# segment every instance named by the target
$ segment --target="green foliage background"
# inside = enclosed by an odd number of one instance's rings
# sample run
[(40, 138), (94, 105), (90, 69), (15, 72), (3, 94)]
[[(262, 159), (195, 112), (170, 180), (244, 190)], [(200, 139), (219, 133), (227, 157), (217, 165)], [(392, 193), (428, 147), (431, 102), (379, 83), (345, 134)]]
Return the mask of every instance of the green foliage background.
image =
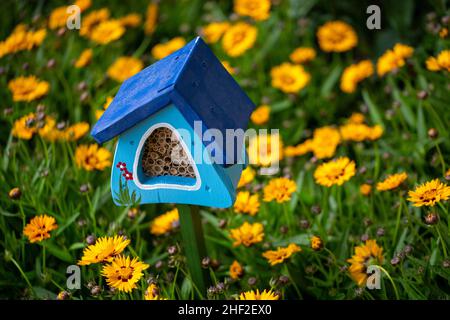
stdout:
[[(307, 138), (313, 129), (325, 125), (340, 124), (354, 111), (364, 111), (370, 124), (381, 124), (386, 131), (378, 142), (342, 144), (336, 153), (354, 159), (358, 168), (366, 168), (342, 187), (326, 189), (314, 184), (313, 173), (316, 164), (306, 156), (282, 162), (282, 174), (288, 174), (296, 181), (298, 190), (289, 204), (263, 203), (256, 217), (237, 215), (232, 209), (221, 211), (202, 207), (208, 255), (221, 262), (221, 267), (211, 271), (214, 281), (225, 281), (230, 263), (235, 259), (245, 266), (246, 276), (238, 282), (228, 282), (225, 292), (209, 298), (229, 298), (243, 290), (273, 288), (280, 291), (284, 299), (386, 299), (397, 298), (392, 282), (383, 277), (381, 291), (359, 290), (343, 269), (363, 234), (376, 239), (385, 251), (385, 268), (389, 273), (401, 299), (448, 299), (450, 295), (450, 268), (445, 267), (450, 240), (448, 224), (448, 202), (429, 210), (413, 208), (406, 200), (406, 191), (380, 193), (375, 191), (369, 198), (359, 194), (359, 185), (367, 181), (378, 181), (390, 173), (405, 171), (409, 176), (407, 188), (435, 178), (443, 179), (450, 153), (449, 134), (449, 72), (432, 73), (425, 69), (425, 59), (449, 47), (449, 41), (427, 31), (427, 13), (434, 11), (438, 19), (448, 14), (448, 1), (349, 1), (283, 0), (274, 5), (269, 20), (256, 23), (259, 32), (256, 45), (241, 57), (233, 59), (226, 56), (219, 43), (211, 46), (216, 54), (240, 70), (235, 77), (256, 104), (266, 102), (273, 108), (268, 128), (279, 128), (285, 145), (297, 144)], [(141, 58), (145, 65), (154, 63), (149, 50), (156, 44), (181, 35), (190, 41), (207, 21), (227, 19), (232, 12), (232, 1), (161, 1), (159, 21), (154, 35), (146, 36), (140, 27), (128, 30), (121, 39), (105, 46), (95, 46), (72, 30), (61, 37), (51, 30), (39, 48), (0, 58), (0, 109), (13, 108), (12, 113), (0, 117), (0, 298), (54, 298), (58, 292), (65, 289), (66, 267), (78, 261), (88, 235), (102, 236), (124, 232), (132, 241), (130, 251), (152, 266), (146, 275), (157, 279), (162, 294), (169, 298), (192, 298), (194, 293), (183, 258), (183, 246), (179, 233), (166, 237), (152, 237), (148, 230), (149, 222), (167, 209), (167, 205), (142, 205), (137, 219), (126, 218), (129, 208), (113, 206), (109, 186), (110, 171), (86, 172), (76, 167), (73, 158), (76, 143), (48, 143), (37, 137), (29, 141), (15, 140), (10, 134), (14, 120), (34, 110), (39, 102), (14, 103), (7, 87), (8, 81), (20, 75), (35, 75), (49, 82), (52, 90), (40, 103), (60, 121), (95, 123), (94, 111), (100, 109), (107, 97), (116, 93), (120, 85), (105, 76), (106, 70), (119, 55), (131, 55)], [(410, 45), (416, 50), (410, 63), (395, 74), (381, 79), (375, 76), (363, 82), (356, 93), (348, 95), (339, 90), (339, 79), (343, 69), (355, 61), (368, 58), (374, 60), (398, 41)], [(298, 96), (288, 96), (270, 86), (270, 68), (287, 60), (290, 53), (298, 46), (314, 46), (319, 53), (317, 58), (305, 68), (312, 74), (312, 80)], [(5, 39), (19, 22), (39, 27), (61, 1), (1, 1), (0, 6), (0, 40)], [(315, 33), (319, 26), (333, 18), (349, 22), (358, 33), (359, 43), (356, 49), (342, 54), (326, 54), (318, 49)], [(145, 281), (129, 296), (112, 295), (106, 288), (97, 267), (84, 267), (82, 273), (83, 288), (71, 293), (74, 299), (142, 298)], [(43, 246), (29, 243), (22, 235), (23, 226), (32, 217), (43, 212), (57, 218), (59, 227), (46, 242), (47, 272), (42, 271)], [(266, 243), (250, 248), (234, 248), (226, 230), (241, 225), (243, 221), (259, 221), (265, 225)], [(271, 268), (261, 254), (267, 248), (285, 245), (291, 242), (299, 244), (304, 250), (288, 263)], [(114, 18), (133, 12), (144, 13), (149, 1), (114, 2), (94, 0), (94, 8), (108, 7)], [(366, 7), (378, 3), (382, 12), (382, 30), (366, 29)], [(72, 63), (86, 47), (94, 47), (93, 64), (83, 69), (74, 69)], [(324, 239), (326, 250), (315, 252), (308, 248), (311, 234), (318, 234)], [(423, 216), (431, 210), (441, 214), (441, 222), (434, 227), (425, 226)], [(396, 267), (390, 264), (390, 259), (403, 250), (407, 244), (415, 248)], [(287, 234), (280, 231), (286, 211), (297, 223)], [(24, 194), (19, 202), (8, 198), (9, 189), (19, 186)], [(103, 287), (102, 293), (94, 298), (86, 285), (90, 280)], [(80, 101), (79, 82), (86, 82), (89, 99)], [(279, 286), (276, 280), (282, 274), (292, 278), (288, 286)], [(176, 244), (182, 252), (169, 258), (167, 248)], [(430, 139), (426, 133), (432, 127), (439, 131), (438, 139)], [(309, 230), (302, 229), (298, 223), (305, 218), (312, 224)], [(253, 186), (266, 183), (270, 177), (258, 176)], [(417, 99), (417, 92), (428, 91), (427, 100)], [(89, 193), (81, 193), (79, 187), (84, 184), (91, 186)], [(316, 204), (323, 209), (317, 216), (310, 208)], [(384, 228), (385, 236), (376, 237), (377, 228)], [(48, 69), (47, 61), (55, 58), (56, 66)], [(227, 220), (227, 229), (220, 228), (220, 219)], [(249, 277), (257, 277), (256, 286), (248, 283)], [(155, 269), (156, 261), (164, 261), (164, 267)], [(93, 138), (85, 137), (81, 142), (92, 143)], [(105, 145), (113, 151), (114, 141)], [(374, 224), (363, 224), (368, 217)]]

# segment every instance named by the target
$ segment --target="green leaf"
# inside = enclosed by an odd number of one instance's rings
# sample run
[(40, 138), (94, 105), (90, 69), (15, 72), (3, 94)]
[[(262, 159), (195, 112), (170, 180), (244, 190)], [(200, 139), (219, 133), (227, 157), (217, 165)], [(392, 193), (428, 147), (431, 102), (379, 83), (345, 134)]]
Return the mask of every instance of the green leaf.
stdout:
[(393, 91), (393, 95), (395, 99), (399, 102), (400, 102), (400, 110), (406, 121), (411, 128), (414, 128), (416, 121), (415, 122), (415, 117), (412, 111), (411, 112), (411, 108), (404, 97), (402, 95), (398, 89), (394, 88)]
[(68, 250), (71, 251), (80, 249), (85, 248), (86, 245), (82, 242), (77, 242), (75, 243), (74, 243), (70, 246)]
[(69, 226), (77, 219), (80, 214), (80, 212), (78, 212), (69, 217), (63, 225), (58, 228), (55, 234), (56, 236), (60, 234)]
[(416, 128), (417, 126), (417, 131), (418, 137), (420, 142), (423, 143), (426, 141), (427, 137), (426, 127), (423, 109), (422, 103), (420, 101), (418, 108), (417, 123)]
[(291, 101), (287, 99), (288, 100), (283, 100), (279, 102), (274, 102), (276, 103), (271, 104), (271, 113), (275, 113), (289, 109), (292, 105), (292, 103)]
[(190, 295), (193, 289), (193, 287), (190, 279), (186, 277), (183, 282), (181, 286), (181, 290), (180, 295), (181, 293), (181, 299), (182, 299), (186, 300), (191, 298)]
[(63, 261), (70, 263), (74, 263), (74, 260), (70, 253), (69, 253), (67, 249), (58, 247), (58, 246), (51, 242), (46, 242), (48, 243), (43, 244), (51, 255)]
[(379, 109), (375, 103), (374, 103), (366, 89), (362, 91), (362, 96), (364, 101), (368, 107), (369, 108), (369, 112), (373, 121), (384, 128), (385, 127), (380, 114)]
[(36, 296), (36, 298), (44, 300), (55, 300), (57, 295), (57, 294), (46, 289), (41, 287), (33, 287), (34, 292)]
[(336, 65), (330, 73), (322, 85), (320, 92), (321, 97), (325, 98), (329, 96), (333, 88), (336, 84), (340, 76), (342, 69), (341, 65)]
[(272, 32), (270, 32), (269, 36), (264, 40), (264, 44), (263, 45), (257, 52), (254, 57), (253, 62), (256, 65), (262, 61), (267, 55), (270, 51), (272, 49), (273, 49), (281, 34), (281, 28), (272, 28)]

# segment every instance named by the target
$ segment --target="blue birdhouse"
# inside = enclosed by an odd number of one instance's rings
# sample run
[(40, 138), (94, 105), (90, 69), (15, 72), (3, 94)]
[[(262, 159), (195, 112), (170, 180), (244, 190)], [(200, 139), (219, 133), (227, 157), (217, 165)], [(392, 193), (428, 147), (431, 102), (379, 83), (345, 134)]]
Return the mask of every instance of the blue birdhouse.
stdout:
[(118, 205), (129, 205), (135, 202), (146, 203), (171, 203), (190, 204), (223, 208), (230, 207), (234, 202), (237, 184), (242, 171), (246, 164), (246, 157), (243, 135), (237, 135), (230, 140), (230, 133), (245, 131), (254, 105), (249, 98), (201, 38), (198, 37), (179, 50), (143, 70), (123, 83), (113, 101), (93, 128), (91, 134), (99, 144), (118, 136), (111, 176), (111, 189), (114, 202)]

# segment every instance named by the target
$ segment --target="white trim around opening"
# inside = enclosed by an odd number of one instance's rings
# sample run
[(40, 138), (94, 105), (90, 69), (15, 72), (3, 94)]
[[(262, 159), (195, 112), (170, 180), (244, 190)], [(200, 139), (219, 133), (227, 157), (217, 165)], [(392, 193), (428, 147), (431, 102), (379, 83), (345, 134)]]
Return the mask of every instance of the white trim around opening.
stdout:
[[(198, 169), (192, 158), (191, 154), (187, 148), (185, 142), (181, 138), (177, 130), (173, 126), (168, 123), (159, 123), (151, 126), (144, 134), (140, 140), (139, 144), (137, 148), (133, 165), (133, 179), (136, 186), (143, 190), (164, 189), (168, 189), (187, 190), (194, 191), (200, 189), (201, 185), (201, 179), (199, 174)], [(168, 184), (162, 183), (148, 184), (144, 184), (140, 182), (137, 174), (139, 159), (141, 152), (146, 140), (154, 130), (161, 127), (165, 127), (169, 129), (173, 132), (185, 151), (194, 170), (195, 176), (195, 184), (193, 185)]]

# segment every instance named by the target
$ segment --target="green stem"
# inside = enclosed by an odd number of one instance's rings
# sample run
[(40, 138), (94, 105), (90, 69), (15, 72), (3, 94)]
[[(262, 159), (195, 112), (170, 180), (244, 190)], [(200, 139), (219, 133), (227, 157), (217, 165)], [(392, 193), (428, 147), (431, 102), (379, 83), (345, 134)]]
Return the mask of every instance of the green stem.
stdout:
[(151, 39), (150, 37), (146, 37), (142, 42), (140, 45), (133, 54), (133, 57), (139, 58), (146, 50), (151, 41)]
[(15, 261), (15, 259), (11, 257), (11, 260), (12, 262), (16, 267), (17, 268), (24, 279), (29, 287), (32, 291), (34, 294), (34, 290), (28, 278), (21, 268), (19, 264)]
[(446, 168), (445, 162), (441, 151), (438, 143), (436, 143), (436, 148), (438, 153), (439, 159), (441, 163), (442, 169), (442, 175), (445, 176), (445, 172), (446, 172), (445, 168)]
[(387, 276), (393, 287), (397, 301), (398, 300), (400, 299), (399, 296), (396, 286), (393, 280), (388, 272), (382, 267), (378, 265), (376, 266)]
[(188, 268), (192, 280), (204, 297), (206, 294), (207, 284), (211, 283), (206, 270), (202, 268), (201, 263), (202, 259), (206, 256), (206, 249), (199, 210), (197, 206), (179, 205), (178, 207), (181, 233), (184, 245)]
[(287, 274), (288, 276), (291, 280), (295, 290), (299, 298), (299, 299), (303, 299), (301, 292), (298, 287), (295, 280), (291, 274), (291, 273), (287, 264), (284, 265)]
[(448, 230), (447, 231), (449, 236), (450, 234), (450, 219), (448, 215), (448, 211), (446, 207), (440, 202), (438, 202), (438, 204), (443, 211), (444, 211), (447, 221), (447, 226)]
[[(19, 200), (19, 207), (22, 219), (22, 229), (23, 231), (26, 225), (26, 217), (24, 212), (23, 209), (22, 203)], [(25, 241), (22, 241), (21, 246), (21, 255), (22, 265), (25, 265)]]
[(447, 258), (447, 250), (446, 245), (442, 236), (439, 228), (439, 224), (437, 224), (435, 228), (437, 232), (439, 237), (439, 241), (441, 244), (444, 254), (445, 258)]
[(175, 299), (174, 292), (175, 294), (176, 280), (177, 282), (178, 273), (180, 269), (178, 265), (177, 266), (177, 267), (174, 278), (171, 290), (171, 299)]
[(283, 210), (285, 218), (285, 223), (287, 224), (288, 228), (288, 234), (292, 234), (294, 226), (294, 224), (292, 220), (292, 216), (290, 215), (289, 208), (289, 203), (287, 202), (283, 204)]
[[(394, 244), (397, 240), (398, 230), (400, 226), (401, 215), (402, 203), (400, 198), (399, 205), (397, 212), (397, 214), (396, 225), (393, 240)], [(401, 199), (401, 196), (400, 197)]]
[(93, 225), (94, 231), (97, 235), (98, 233), (97, 226), (96, 222), (95, 213), (93, 209), (92, 203), (90, 199), (89, 195), (86, 195), (86, 198), (88, 203), (89, 211), (89, 215), (91, 219)]
[(45, 276), (46, 272), (46, 247), (44, 243), (42, 246), (43, 247), (42, 254), (43, 255), (42, 262), (42, 272)]

